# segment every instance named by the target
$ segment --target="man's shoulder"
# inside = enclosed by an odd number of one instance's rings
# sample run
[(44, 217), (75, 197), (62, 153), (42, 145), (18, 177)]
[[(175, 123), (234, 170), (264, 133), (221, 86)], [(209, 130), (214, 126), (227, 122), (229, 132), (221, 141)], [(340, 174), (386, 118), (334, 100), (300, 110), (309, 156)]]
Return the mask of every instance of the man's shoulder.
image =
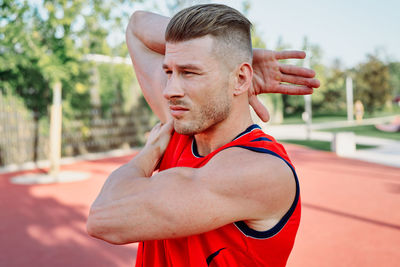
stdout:
[(264, 220), (276, 222), (281, 218), (293, 203), (297, 191), (297, 177), (295, 173), (285, 161), (278, 157), (267, 153), (259, 153), (238, 147), (231, 147), (217, 154), (204, 166), (195, 172), (195, 177), (204, 182), (210, 190), (231, 199), (234, 206), (240, 203), (248, 208), (248, 213), (242, 218), (250, 222), (262, 221), (261, 225), (266, 226)]
[(289, 188), (294, 189), (297, 183), (297, 175), (293, 166), (282, 144), (278, 143), (273, 137), (263, 132), (260, 127), (252, 127), (249, 131), (230, 142), (210, 159), (207, 165), (211, 172), (221, 173), (216, 179), (227, 182), (235, 182), (240, 186), (244, 186), (251, 190), (262, 187), (266, 191), (270, 188), (275, 188), (272, 190), (285, 191)]
[(238, 147), (248, 151), (257, 152), (252, 155), (262, 154), (274, 156), (280, 159), (285, 163), (293, 167), (288, 155), (283, 145), (277, 141), (274, 137), (264, 132), (258, 125), (254, 125), (251, 129), (246, 132), (235, 139), (226, 146), (229, 147)]
[(291, 169), (291, 164), (285, 160), (281, 154), (278, 150), (279, 146), (272, 145), (268, 146), (253, 146), (238, 145), (236, 146), (231, 146), (224, 149), (215, 155), (210, 162), (216, 164), (224, 164), (224, 168), (230, 166), (231, 168), (243, 170), (247, 170), (248, 173), (256, 171), (265, 176), (267, 170), (274, 170), (273, 174), (274, 173), (278, 173), (278, 170), (283, 169)]

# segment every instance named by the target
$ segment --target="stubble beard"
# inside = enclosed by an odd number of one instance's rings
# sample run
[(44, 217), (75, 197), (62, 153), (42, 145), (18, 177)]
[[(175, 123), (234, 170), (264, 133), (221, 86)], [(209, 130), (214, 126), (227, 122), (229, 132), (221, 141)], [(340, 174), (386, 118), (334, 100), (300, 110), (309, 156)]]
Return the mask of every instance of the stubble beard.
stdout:
[(218, 99), (211, 100), (204, 105), (200, 106), (195, 110), (189, 111), (194, 113), (192, 118), (187, 121), (174, 119), (174, 128), (177, 133), (185, 135), (193, 135), (201, 133), (214, 126), (226, 119), (229, 115), (231, 111), (231, 101), (227, 95)]

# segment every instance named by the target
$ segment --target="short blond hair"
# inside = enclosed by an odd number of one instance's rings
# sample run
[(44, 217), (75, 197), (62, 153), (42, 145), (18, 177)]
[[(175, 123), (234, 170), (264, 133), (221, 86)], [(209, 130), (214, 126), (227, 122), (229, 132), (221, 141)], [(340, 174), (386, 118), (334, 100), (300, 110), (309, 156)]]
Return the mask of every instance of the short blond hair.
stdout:
[(203, 4), (189, 7), (180, 11), (170, 20), (165, 33), (165, 38), (167, 42), (178, 42), (185, 41), (210, 35), (216, 39), (217, 43), (217, 53), (231, 60), (233, 58), (240, 61), (246, 61), (251, 62), (252, 58), (251, 29), (252, 25), (250, 21), (235, 9), (225, 5), (219, 4)]

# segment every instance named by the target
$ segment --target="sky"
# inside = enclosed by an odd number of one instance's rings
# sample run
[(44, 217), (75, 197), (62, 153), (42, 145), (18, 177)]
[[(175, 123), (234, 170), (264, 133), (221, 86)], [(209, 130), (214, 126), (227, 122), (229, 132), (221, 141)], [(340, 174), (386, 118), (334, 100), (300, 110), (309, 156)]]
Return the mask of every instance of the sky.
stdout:
[[(280, 38), (293, 49), (302, 49), (304, 37), (313, 45), (318, 45), (322, 51), (322, 64), (331, 65), (335, 59), (339, 59), (345, 68), (353, 67), (367, 59), (367, 54), (378, 54), (384, 61), (400, 61), (400, 0), (274, 0), (249, 0), (251, 5), (248, 16), (254, 25), (269, 49), (275, 49)], [(132, 12), (137, 9), (151, 10), (155, 2), (165, 15), (169, 15), (165, 3), (173, 0), (144, 0), (143, 4), (135, 3), (129, 7)], [(243, 0), (219, 0), (215, 1), (203, 0), (186, 0), (187, 2), (198, 3), (210, 2), (223, 3), (242, 11)], [(124, 28), (120, 31), (112, 32), (108, 39), (111, 43), (124, 41)], [(40, 6), (43, 0), (30, 0)]]
[(252, 6), (248, 16), (256, 25), (268, 47), (274, 48), (280, 35), (285, 43), (291, 44), (292, 48), (301, 49), (304, 36), (308, 37), (309, 41), (320, 46), (323, 52), (323, 63), (329, 63), (338, 57), (348, 68), (366, 60), (366, 54), (378, 52), (385, 60), (394, 61), (400, 61), (400, 1), (396, 0), (334, 0), (320, 0), (316, 1), (306, 0), (299, 1), (287, 0), (251, 0)]
[[(279, 37), (293, 49), (301, 49), (305, 35), (311, 44), (316, 44), (322, 49), (323, 63), (329, 65), (336, 59), (340, 59), (344, 67), (352, 67), (366, 60), (366, 55), (378, 53), (384, 61), (400, 61), (400, 0), (394, 0), (309, 0), (250, 0), (251, 6), (248, 16), (266, 43), (268, 48), (272, 49), (276, 47)], [(222, 0), (213, 2), (226, 4), (242, 11), (242, 0)], [(164, 0), (157, 0), (160, 7), (164, 5)], [(203, 1), (192, 0), (194, 3)]]

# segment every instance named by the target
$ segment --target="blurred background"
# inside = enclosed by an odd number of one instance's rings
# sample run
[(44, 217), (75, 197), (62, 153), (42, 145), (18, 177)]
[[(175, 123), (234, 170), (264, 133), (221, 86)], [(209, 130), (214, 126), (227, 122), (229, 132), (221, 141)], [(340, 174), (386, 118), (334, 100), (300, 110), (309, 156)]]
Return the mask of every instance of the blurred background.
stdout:
[[(201, 1), (178, 0), (160, 1), (99, 1), (93, 0), (59, 1), (34, 0), (30, 1), (17, 1), (1, 0), (0, 35), (0, 166), (43, 160), (49, 157), (49, 112), (53, 97), (53, 88), (58, 81), (62, 85), (62, 156), (73, 156), (82, 154), (143, 145), (143, 135), (156, 121), (141, 94), (125, 45), (124, 32), (130, 15), (134, 10), (143, 9), (170, 15), (182, 8)], [(350, 108), (354, 110), (354, 103), (359, 103), (360, 119), (398, 114), (400, 109), (400, 36), (397, 31), (399, 22), (395, 12), (400, 8), (397, 1), (355, 1), (351, 6), (345, 1), (304, 1), (300, 4), (294, 1), (237, 0), (233, 1), (213, 1), (231, 5), (244, 13), (254, 22), (253, 46), (276, 50), (297, 49), (308, 51), (308, 61), (298, 60), (290, 63), (301, 65), (305, 64), (315, 70), (322, 86), (312, 95), (310, 116), (304, 116), (306, 99), (302, 96), (268, 95), (261, 97), (271, 112), (271, 124), (303, 123), (305, 118), (314, 122), (354, 119), (348, 117), (348, 97), (346, 93), (346, 79), (352, 81), (352, 96)], [(370, 125), (360, 125), (352, 130), (372, 135), (383, 134)]]
[[(343, 1), (245, 0), (223, 1), (155, 0), (117, 0), (111, 1), (89, 0), (0, 0), (0, 177), (2, 213), (10, 216), (0, 224), (0, 246), (13, 251), (5, 237), (23, 228), (22, 234), (12, 242), (17, 249), (23, 240), (30, 240), (24, 252), (31, 251), (34, 259), (41, 257), (33, 266), (44, 266), (46, 250), (51, 251), (54, 259), (60, 255), (58, 251), (86, 247), (87, 259), (79, 264), (73, 261), (53, 261), (53, 266), (126, 266), (126, 262), (132, 263), (134, 256), (128, 249), (106, 254), (115, 248), (92, 241), (79, 241), (88, 239), (84, 230), (85, 217), (91, 202), (110, 171), (125, 162), (143, 145), (146, 133), (157, 122), (142, 95), (125, 45), (125, 30), (130, 16), (135, 10), (142, 9), (170, 16), (185, 7), (198, 3), (223, 3), (238, 9), (253, 22), (253, 46), (275, 50), (303, 50), (307, 52), (307, 59), (284, 62), (314, 69), (322, 85), (310, 96), (294, 96), (275, 94), (259, 96), (271, 112), (271, 121), (263, 128), (282, 141), (312, 148), (312, 155), (348, 168), (342, 175), (355, 174), (362, 176), (373, 173), (376, 177), (386, 173), (393, 185), (379, 196), (391, 196), (382, 203), (399, 203), (400, 181), (400, 38), (399, 1), (390, 0), (382, 1), (365, 0)], [(60, 158), (76, 161), (86, 155), (98, 155), (104, 159), (93, 165), (73, 165), (72, 169), (89, 172), (96, 182), (79, 183), (67, 194), (63, 185), (49, 187), (12, 187), (9, 180), (23, 170), (45, 173), (55, 165), (60, 169)], [(399, 244), (397, 219), (392, 210), (377, 208), (356, 216), (353, 209), (348, 211), (349, 217), (390, 228), (397, 234), (387, 234)], [(59, 232), (80, 236), (70, 245), (65, 245), (61, 234), (44, 235), (47, 230), (37, 231), (31, 225), (43, 225), (40, 220), (46, 221), (44, 229), (56, 229), (62, 223), (65, 231)], [(289, 148), (302, 169), (311, 168), (308, 156), (297, 146)], [(26, 266), (16, 254), (0, 255), (0, 266)], [(344, 161), (336, 156), (393, 166), (387, 170), (380, 165), (370, 165), (370, 172), (360, 162)], [(320, 189), (310, 185), (310, 192), (305, 179), (304, 190), (316, 201)], [(378, 266), (361, 261), (367, 250), (359, 250), (359, 260), (354, 264), (340, 266)], [(354, 192), (349, 192), (348, 198), (356, 206), (368, 198), (367, 194), (355, 201)], [(78, 226), (74, 230), (57, 216), (74, 219)], [(296, 251), (296, 256), (304, 255), (315, 243)], [(329, 266), (318, 263), (303, 265), (292, 260), (291, 266)], [(39, 207), (43, 210), (43, 217), (29, 213)], [(129, 157), (106, 159), (107, 155), (123, 155)], [(102, 264), (90, 261), (101, 254)], [(318, 154), (317, 150), (337, 152), (335, 154)], [(338, 241), (338, 246), (326, 249), (333, 250), (344, 245)], [(81, 198), (83, 206), (74, 206)], [(342, 256), (351, 263), (351, 255)], [(394, 256), (385, 250), (382, 255)], [(348, 213), (333, 211), (341, 216)], [(356, 172), (357, 165), (363, 172)], [(312, 177), (321, 175), (307, 173)], [(84, 257), (77, 252), (76, 257)]]
[[(141, 94), (125, 45), (124, 32), (130, 15), (134, 10), (143, 9), (170, 15), (182, 8), (198, 2), (204, 3), (208, 1), (171, 0), (165, 1), (102, 1), (90, 0), (66, 1), (48, 1), (44, 0), (20, 1), (1, 0), (0, 39), (0, 166), (43, 160), (49, 157), (49, 112), (53, 97), (53, 88), (58, 81), (62, 85), (62, 156), (73, 156), (82, 154), (143, 145), (143, 135), (156, 121)], [(294, 1), (237, 0), (233, 1), (213, 1), (231, 5), (246, 14), (254, 23), (253, 36), (253, 46), (276, 50), (293, 49), (305, 50), (308, 54), (308, 61), (298, 60), (290, 63), (301, 65), (306, 64), (316, 71), (321, 87), (311, 96), (312, 113), (308, 117), (314, 122), (348, 119), (348, 100), (346, 96), (346, 79), (352, 79), (353, 95), (351, 101), (361, 103), (358, 113), (367, 118), (398, 114), (400, 109), (400, 36), (397, 31), (399, 22), (395, 12), (400, 8), (398, 1), (356, 1), (351, 5), (345, 1), (304, 1), (300, 4)], [(302, 96), (268, 95), (261, 97), (271, 112), (271, 124), (303, 123), (306, 99)], [(369, 124), (352, 129), (374, 135), (382, 134)]]

